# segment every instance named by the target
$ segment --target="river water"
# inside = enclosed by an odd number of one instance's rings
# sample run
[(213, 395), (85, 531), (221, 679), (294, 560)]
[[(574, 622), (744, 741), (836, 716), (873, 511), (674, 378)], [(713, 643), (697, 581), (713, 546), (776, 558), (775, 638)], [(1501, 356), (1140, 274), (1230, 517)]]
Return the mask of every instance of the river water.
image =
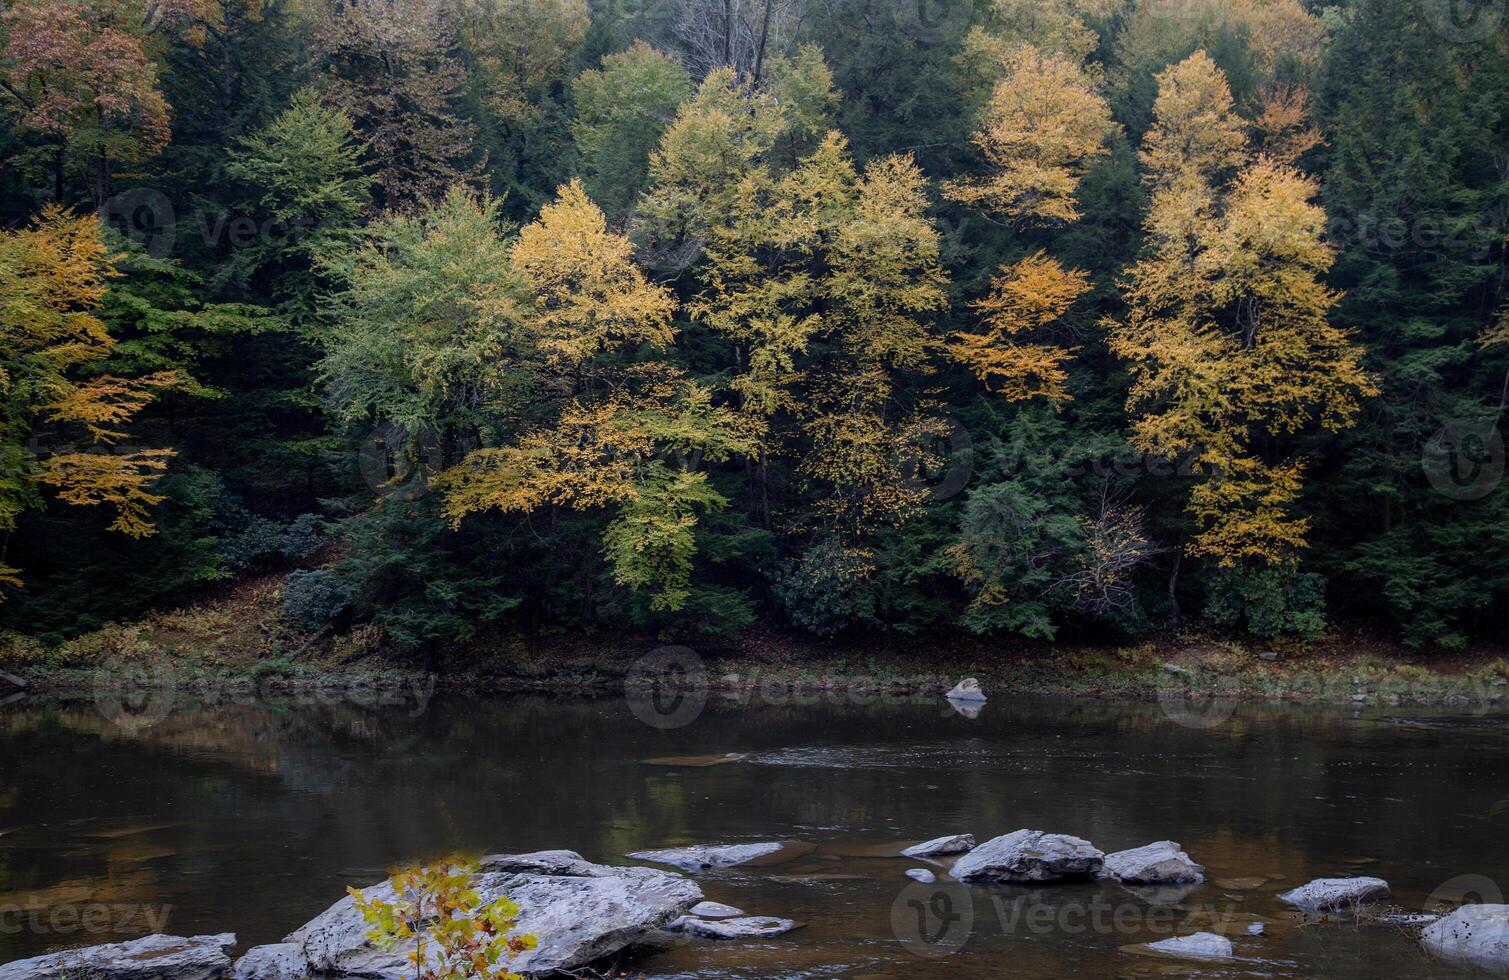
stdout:
[[(60, 947), (114, 941), (158, 930), (179, 934), (237, 932), (244, 946), (277, 940), (394, 862), (460, 849), (481, 853), (569, 847), (596, 861), (624, 864), (627, 851), (696, 842), (792, 841), (776, 862), (700, 876), (707, 898), (806, 924), (782, 938), (745, 942), (698, 941), (636, 958), (625, 967), (648, 977), (1348, 977), (1468, 975), (1427, 955), (1403, 928), (1295, 921), (1275, 894), (1319, 875), (1374, 874), (1390, 881), (1399, 906), (1416, 909), (1469, 892), (1491, 901), (1509, 882), (1509, 717), (1500, 712), (1245, 706), (1185, 708), (1075, 700), (995, 698), (971, 718), (932, 698), (851, 705), (836, 697), (796, 705), (775, 697), (713, 698), (689, 712), (616, 699), (434, 697), (418, 686), (384, 697), (164, 698), (11, 704), (0, 709), (0, 963)], [(1180, 842), (1212, 880), (1186, 895), (1137, 893), (1103, 882), (1020, 888), (913, 885), (902, 872), (929, 864), (891, 856), (902, 844), (963, 831), (983, 839), (1024, 827), (1081, 835), (1107, 852), (1167, 838)], [(1216, 967), (1145, 956), (1126, 947), (1198, 928), (1228, 933), (1238, 959)]]

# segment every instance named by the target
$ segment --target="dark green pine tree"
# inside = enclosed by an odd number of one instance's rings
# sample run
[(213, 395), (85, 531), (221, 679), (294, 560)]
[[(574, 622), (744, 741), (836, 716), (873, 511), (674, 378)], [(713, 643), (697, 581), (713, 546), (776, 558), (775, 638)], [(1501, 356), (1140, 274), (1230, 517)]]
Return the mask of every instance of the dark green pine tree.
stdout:
[(1330, 591), (1353, 614), (1382, 612), (1396, 619), (1409, 643), (1454, 646), (1493, 628), (1488, 608), (1509, 589), (1509, 488), (1501, 485), (1503, 455), (1499, 432), (1509, 360), (1505, 347), (1484, 347), (1480, 339), (1501, 312), (1508, 179), (1504, 147), (1509, 136), (1509, 34), (1502, 25), (1479, 38), (1443, 28), (1414, 0), (1359, 0), (1341, 10), (1323, 71), (1319, 101), (1328, 142), (1322, 194), (1340, 254), (1334, 283), (1348, 292), (1340, 316), (1358, 328), (1383, 389), (1358, 426), (1333, 445), (1313, 487), (1315, 559), (1347, 585)]

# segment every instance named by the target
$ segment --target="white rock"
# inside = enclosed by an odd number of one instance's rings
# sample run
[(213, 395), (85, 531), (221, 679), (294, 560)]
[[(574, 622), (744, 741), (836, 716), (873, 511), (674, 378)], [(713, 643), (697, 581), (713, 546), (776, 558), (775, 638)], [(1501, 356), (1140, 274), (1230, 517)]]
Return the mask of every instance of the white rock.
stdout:
[(1142, 884), (1193, 884), (1205, 881), (1203, 867), (1193, 862), (1177, 842), (1165, 840), (1135, 848), (1112, 853), (1105, 856), (1103, 870), (1106, 875), (1127, 883)]
[(1308, 912), (1338, 911), (1390, 897), (1389, 887), (1384, 880), (1374, 877), (1316, 879), (1304, 885), (1279, 895), (1280, 900)]
[(733, 918), (720, 920), (708, 920), (685, 916), (673, 923), (668, 929), (701, 938), (726, 940), (748, 938), (767, 938), (783, 934), (800, 927), (794, 920), (762, 916)]
[(189, 937), (151, 935), (135, 940), (49, 954), (0, 966), (0, 980), (140, 980), (211, 980), (222, 977), (231, 964), (230, 953), (236, 944), (235, 934)]
[(904, 872), (905, 876), (911, 879), (925, 884), (932, 883), (936, 881), (935, 875), (930, 871), (926, 869), (914, 868)]
[(1257, 922), (1248, 924), (1246, 931), (1248, 935), (1255, 936), (1263, 936), (1265, 933), (1265, 927), (1264, 923)]
[(960, 680), (945, 696), (949, 700), (983, 702), (987, 700), (977, 680), (971, 677), (967, 677)]
[(728, 845), (702, 845), (636, 852), (625, 855), (632, 859), (669, 865), (690, 872), (735, 866), (780, 850), (782, 845), (774, 841), (748, 844)]
[(310, 973), (301, 946), (288, 943), (256, 946), (234, 963), (229, 980), (306, 980)]
[(703, 901), (689, 909), (688, 914), (695, 917), (706, 919), (722, 919), (738, 917), (744, 914), (742, 910), (725, 904), (708, 901)]
[(905, 848), (900, 853), (903, 857), (921, 858), (959, 854), (967, 852), (975, 847), (975, 838), (970, 834), (960, 834), (937, 838)]
[(991, 882), (1039, 882), (1093, 875), (1102, 867), (1104, 854), (1089, 842), (1076, 837), (1024, 829), (991, 840), (979, 845), (957, 861), (951, 870), (952, 877), (962, 881)]
[[(583, 874), (572, 876), (492, 871), (477, 874), (474, 883), (483, 904), (505, 895), (521, 906), (515, 933), (536, 935), (539, 945), (508, 960), (510, 970), (530, 977), (580, 967), (615, 953), (679, 917), (704, 897), (695, 882), (675, 873), (643, 868), (615, 868), (583, 862)], [(312, 970), (384, 980), (408, 980), (414, 973), (406, 958), (411, 945), (383, 951), (366, 940), (369, 928), (349, 895), (284, 940), (301, 947)], [(395, 900), (390, 880), (362, 890), (368, 899)], [(538, 855), (514, 855), (510, 858), (561, 861), (560, 852), (542, 852)]]
[(1197, 959), (1227, 959), (1233, 957), (1233, 947), (1229, 940), (1217, 934), (1205, 932), (1200, 932), (1187, 936), (1177, 937), (1151, 943), (1145, 944), (1146, 949), (1164, 954)]
[(1420, 935), (1427, 950), (1442, 957), (1498, 972), (1509, 970), (1509, 904), (1472, 904), (1460, 907), (1449, 915), (1427, 926)]

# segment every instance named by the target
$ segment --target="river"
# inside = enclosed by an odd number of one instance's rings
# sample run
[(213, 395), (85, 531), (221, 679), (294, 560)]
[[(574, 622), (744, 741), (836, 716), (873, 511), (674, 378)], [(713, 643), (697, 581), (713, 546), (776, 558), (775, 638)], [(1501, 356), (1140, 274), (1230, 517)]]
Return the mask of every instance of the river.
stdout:
[[(182, 935), (236, 931), (244, 947), (277, 940), (394, 862), (454, 850), (488, 852), (570, 848), (597, 862), (624, 863), (627, 851), (695, 842), (794, 841), (777, 862), (701, 875), (705, 895), (755, 914), (793, 917), (805, 927), (777, 938), (745, 942), (693, 941), (628, 963), (647, 977), (1077, 977), (1148, 976), (1445, 977), (1465, 974), (1431, 958), (1398, 926), (1298, 923), (1275, 895), (1313, 877), (1365, 873), (1389, 880), (1398, 905), (1416, 910), (1467, 890), (1489, 900), (1509, 881), (1509, 718), (1502, 710), (1172, 705), (996, 697), (973, 718), (932, 697), (857, 704), (839, 696), (791, 701), (771, 695), (651, 707), (632, 701), (438, 695), (420, 685), (388, 694), (203, 698), (186, 694), (13, 703), (0, 709), (0, 963), (63, 946), (107, 942), (161, 930)], [(1080, 835), (1107, 852), (1167, 838), (1180, 842), (1211, 880), (1186, 895), (1138, 893), (1104, 882), (1022, 888), (913, 885), (902, 873), (928, 864), (890, 856), (904, 843), (965, 831), (983, 839), (1024, 827)], [(1235, 941), (1237, 959), (1216, 968), (1140, 955), (1125, 947), (1196, 928), (1222, 930)]]

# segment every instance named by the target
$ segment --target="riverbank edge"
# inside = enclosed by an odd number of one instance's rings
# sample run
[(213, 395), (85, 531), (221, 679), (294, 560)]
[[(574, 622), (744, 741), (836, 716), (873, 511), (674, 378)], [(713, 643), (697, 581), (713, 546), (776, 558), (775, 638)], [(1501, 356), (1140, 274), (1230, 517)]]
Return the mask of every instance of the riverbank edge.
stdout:
[[(656, 685), (774, 703), (842, 696), (844, 701), (942, 695), (964, 677), (978, 678), (987, 696), (1054, 695), (1170, 702), (1211, 698), (1289, 702), (1456, 704), (1494, 705), (1509, 695), (1509, 649), (1413, 650), (1365, 628), (1334, 627), (1319, 641), (1259, 640), (1189, 628), (1120, 645), (1037, 642), (940, 633), (824, 641), (761, 627), (736, 636), (691, 638), (679, 644), (651, 636), (493, 633), (419, 657), (393, 651), (372, 625), (309, 634), (293, 628), (281, 616), (283, 575), (269, 575), (240, 581), (220, 594), (51, 645), (14, 633), (0, 633), (0, 669), (26, 681), (28, 692), (71, 699), (104, 690), (163, 687), (229, 694), (356, 690), (459, 691), (481, 694), (609, 697)], [(0, 703), (16, 693), (0, 676)]]
[(620, 647), (606, 647), (584, 662), (580, 653), (561, 663), (513, 665), (492, 662), (484, 669), (459, 670), (411, 663), (291, 663), (274, 659), (247, 664), (187, 660), (167, 655), (80, 665), (0, 664), (27, 681), (26, 694), (60, 700), (97, 697), (104, 692), (167, 689), (213, 701), (250, 697), (329, 696), (360, 703), (362, 694), (441, 692), (496, 696), (534, 695), (588, 699), (635, 696), (654, 690), (714, 695), (739, 704), (860, 704), (943, 696), (963, 677), (976, 677), (989, 699), (1036, 695), (1181, 704), (1217, 700), (1293, 703), (1494, 707), (1509, 697), (1509, 661), (1464, 656), (1425, 667), (1374, 655), (1348, 656), (1316, 651), (1295, 657), (1266, 660), (1224, 644), (1165, 642), (1132, 648), (1093, 647), (1059, 650), (1052, 656), (991, 663), (942, 656), (928, 665), (915, 655), (872, 654), (859, 659), (816, 649), (801, 659), (755, 660), (699, 653), (691, 646), (647, 645), (644, 655), (629, 659)]

